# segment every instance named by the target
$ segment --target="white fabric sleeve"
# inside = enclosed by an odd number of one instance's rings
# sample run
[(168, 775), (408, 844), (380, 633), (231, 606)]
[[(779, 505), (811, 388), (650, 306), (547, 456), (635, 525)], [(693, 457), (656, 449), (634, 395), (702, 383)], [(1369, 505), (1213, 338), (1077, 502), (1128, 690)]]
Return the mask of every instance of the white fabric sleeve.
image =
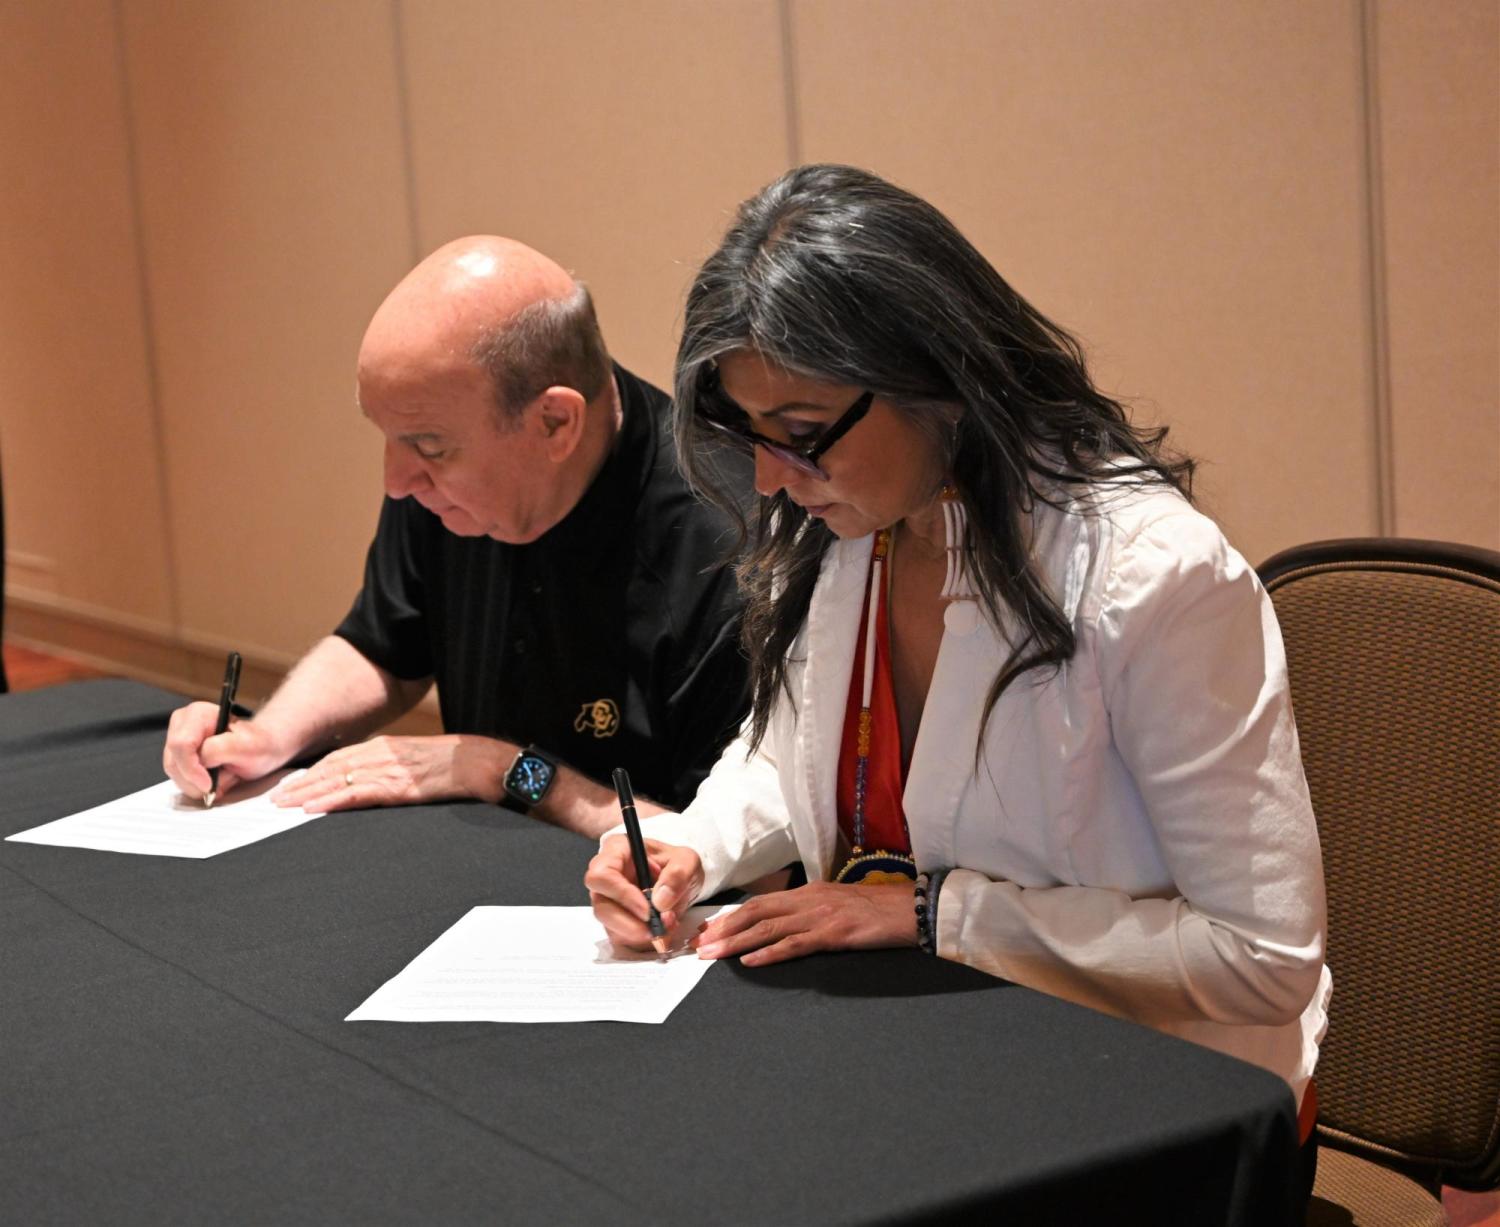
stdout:
[[(664, 813), (641, 819), (642, 832), (647, 838), (694, 848), (702, 860), (706, 880), (700, 898), (707, 898), (726, 887), (744, 884), (797, 860), (798, 854), (774, 761), (764, 742), (752, 755), (742, 734), (729, 744), (687, 808), (680, 813)], [(619, 826), (604, 836), (624, 830)]]
[(1275, 1025), (1298, 1018), (1318, 985), (1324, 950), (1325, 898), (1319, 847), (1293, 723), (1283, 646), (1270, 602), (1255, 574), (1210, 522), (1187, 510), (1148, 525), (1118, 549), (1097, 611), (1097, 666), (1114, 745), (1138, 788), (1175, 889), (1169, 897), (1137, 898), (1103, 884), (1025, 889), (959, 869), (948, 875), (938, 902), (938, 953), (1024, 984), (1149, 1024), (1205, 1019), (1223, 1023)]

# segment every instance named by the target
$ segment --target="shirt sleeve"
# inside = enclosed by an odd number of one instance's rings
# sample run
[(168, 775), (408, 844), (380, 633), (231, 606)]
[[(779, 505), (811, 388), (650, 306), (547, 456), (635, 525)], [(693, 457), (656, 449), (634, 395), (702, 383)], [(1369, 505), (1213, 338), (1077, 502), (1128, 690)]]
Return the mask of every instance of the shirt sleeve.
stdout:
[(708, 898), (725, 888), (750, 882), (799, 858), (774, 758), (768, 748), (769, 736), (753, 754), (742, 735), (726, 746), (686, 811), (660, 814), (642, 820), (643, 833), (650, 838), (694, 848), (703, 863), (705, 882), (700, 898)]
[(351, 609), (335, 631), (367, 658), (396, 677), (409, 680), (431, 677), (434, 671), (426, 610), (426, 589), (418, 560), (417, 526), (409, 500), (383, 500), (376, 534), (367, 554), (364, 583)]
[(947, 875), (937, 913), (939, 953), (1032, 987), (1150, 1024), (1197, 1019), (1239, 1024), (1280, 1024), (1298, 1017), (1317, 988), (1323, 957), (1326, 907), (1320, 853), (1291, 710), (1283, 646), (1270, 602), (1255, 574), (1209, 521), (1187, 510), (1149, 524), (1118, 549), (1107, 577), (1095, 627), (1099, 678), (1115, 748), (1136, 784), (1176, 890), (1166, 897), (1136, 898), (1102, 883), (1026, 889), (961, 869)]

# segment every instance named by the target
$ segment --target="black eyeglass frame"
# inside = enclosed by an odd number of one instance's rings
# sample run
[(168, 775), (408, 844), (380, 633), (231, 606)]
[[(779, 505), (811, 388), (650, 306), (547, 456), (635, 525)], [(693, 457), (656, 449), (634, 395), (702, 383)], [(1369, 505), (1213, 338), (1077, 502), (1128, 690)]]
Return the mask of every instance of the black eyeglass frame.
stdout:
[(701, 412), (698, 417), (705, 424), (722, 433), (755, 446), (765, 447), (776, 458), (810, 476), (826, 481), (830, 477), (817, 461), (840, 439), (868, 413), (875, 395), (874, 390), (867, 390), (857, 399), (833, 422), (815, 438), (800, 446), (766, 437), (751, 429), (747, 420), (733, 421), (716, 417), (710, 412)]

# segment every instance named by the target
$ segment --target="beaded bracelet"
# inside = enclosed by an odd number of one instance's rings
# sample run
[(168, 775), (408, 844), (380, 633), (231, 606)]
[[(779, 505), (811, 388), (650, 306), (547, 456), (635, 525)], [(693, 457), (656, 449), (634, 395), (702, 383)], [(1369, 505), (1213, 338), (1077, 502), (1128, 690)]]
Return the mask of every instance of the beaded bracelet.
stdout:
[(929, 875), (925, 873), (919, 873), (915, 881), (914, 900), (918, 946), (924, 953), (932, 953), (932, 938), (929, 924), (927, 907)]
[(915, 907), (919, 948), (925, 953), (937, 955), (937, 908), (940, 889), (948, 873), (947, 869), (928, 874), (919, 874), (915, 886)]
[(919, 874), (915, 885), (915, 907), (919, 948), (925, 953), (937, 955), (937, 909), (939, 892), (949, 870), (944, 869), (930, 874)]

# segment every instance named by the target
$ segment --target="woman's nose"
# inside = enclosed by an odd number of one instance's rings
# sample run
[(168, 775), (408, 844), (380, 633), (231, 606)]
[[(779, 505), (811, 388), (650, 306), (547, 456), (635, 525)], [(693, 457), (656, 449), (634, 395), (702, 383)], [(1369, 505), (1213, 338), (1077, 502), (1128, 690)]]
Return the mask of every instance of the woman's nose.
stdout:
[(768, 448), (757, 445), (754, 449), (754, 485), (757, 493), (764, 497), (771, 497), (786, 486), (788, 477), (795, 471), (792, 466), (780, 459)]

